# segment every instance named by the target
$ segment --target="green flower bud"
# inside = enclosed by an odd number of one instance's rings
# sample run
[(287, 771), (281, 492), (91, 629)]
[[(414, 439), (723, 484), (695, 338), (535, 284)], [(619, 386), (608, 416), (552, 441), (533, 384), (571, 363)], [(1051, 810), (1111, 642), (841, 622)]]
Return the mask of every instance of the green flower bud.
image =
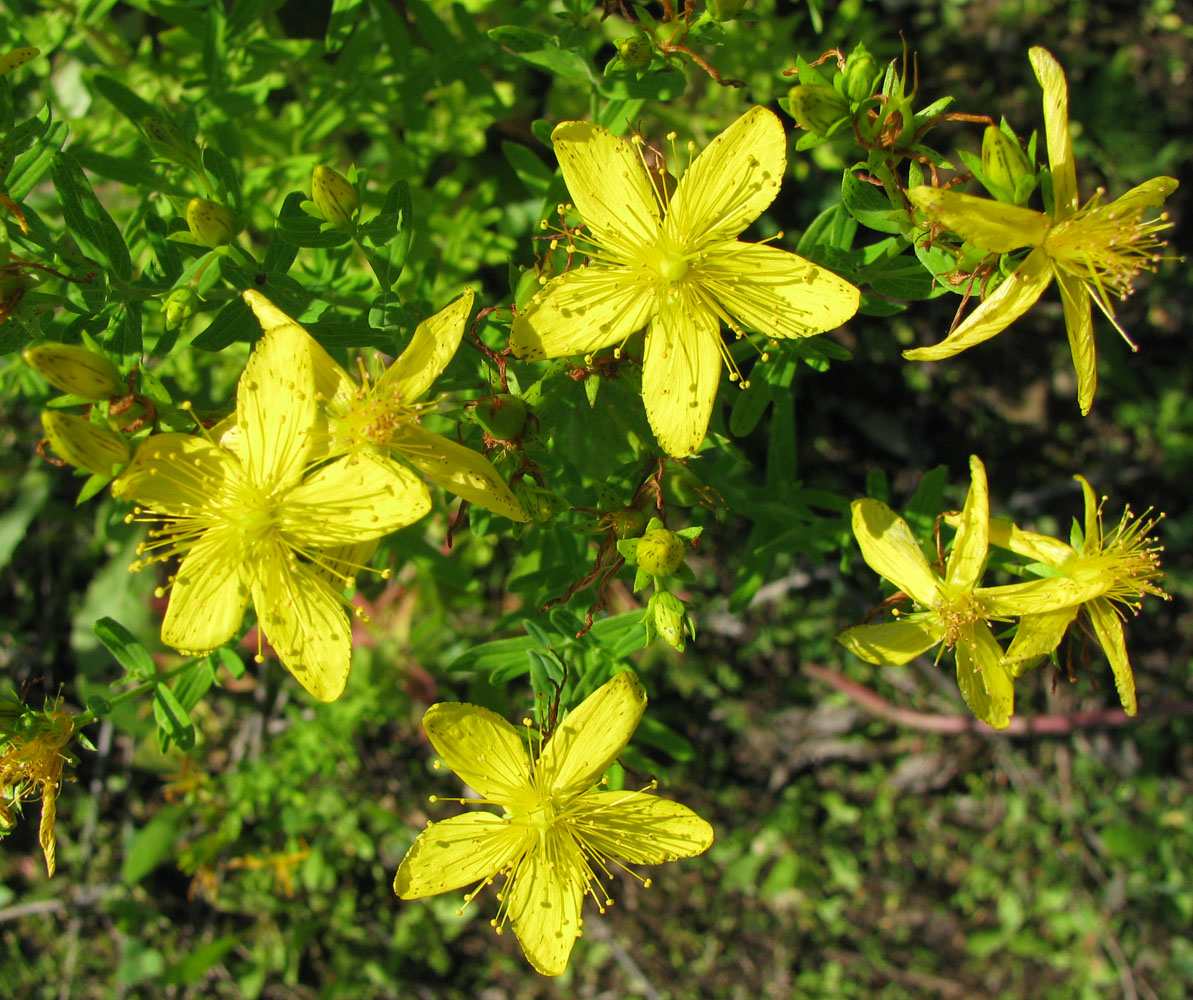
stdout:
[(674, 533), (664, 528), (656, 528), (646, 532), (639, 542), (637, 549), (637, 564), (641, 569), (655, 577), (668, 577), (678, 570), (684, 559), (685, 547), (684, 540)]
[(555, 514), (563, 510), (568, 506), (566, 501), (549, 491), (523, 480), (513, 487), (513, 492), (533, 524), (544, 525), (550, 522)]
[(190, 232), (202, 245), (213, 248), (228, 244), (236, 234), (233, 216), (226, 208), (215, 202), (201, 198), (192, 198), (187, 205), (186, 219)]
[(642, 533), (646, 525), (646, 514), (634, 507), (625, 507), (619, 510), (610, 513), (610, 524), (617, 538), (624, 539), (636, 537)]
[(166, 328), (172, 330), (178, 328), (193, 315), (201, 299), (195, 291), (187, 285), (173, 290), (166, 298), (164, 309)]
[(635, 35), (619, 40), (616, 44), (619, 55), (624, 65), (631, 69), (643, 69), (650, 65), (653, 54), (653, 47), (646, 37), (639, 35)]
[(118, 370), (108, 358), (81, 346), (58, 343), (49, 343), (26, 349), (23, 354), (26, 361), (43, 377), (59, 390), (92, 400), (104, 400), (125, 390)]
[(349, 228), (352, 223), (352, 218), (359, 205), (359, 195), (354, 185), (336, 171), (324, 165), (319, 165), (314, 168), (312, 176), (312, 199), (326, 221), (342, 228)]
[(502, 394), (478, 401), (473, 412), (477, 420), (490, 436), (498, 440), (507, 441), (516, 440), (522, 433), (526, 424), (528, 412), (525, 402), (519, 397), (507, 394)]
[(114, 475), (117, 468), (126, 464), (132, 455), (124, 437), (81, 417), (56, 411), (44, 411), (41, 416), (44, 431), (55, 453), (70, 465), (96, 475), (107, 476)]
[(691, 630), (690, 620), (683, 604), (674, 594), (665, 591), (654, 594), (648, 603), (647, 614), (649, 618), (649, 625), (666, 641), (677, 650), (683, 651), (685, 643), (685, 629)]
[(1002, 193), (1006, 199), (1014, 200), (1017, 189), (1022, 181), (1035, 175), (1031, 165), (1019, 144), (1004, 133), (998, 126), (990, 125), (984, 131), (981, 154), (983, 171), (990, 182), (999, 191), (991, 190), (997, 196)]
[(140, 120), (139, 124), (147, 142), (156, 154), (165, 158), (185, 163), (197, 162), (200, 156), (197, 144), (170, 120), (157, 116), (146, 116)]
[(734, 18), (745, 7), (745, 0), (708, 0), (707, 9), (714, 19), (720, 21)]
[(847, 59), (843, 74), (844, 93), (851, 102), (859, 102), (871, 97), (881, 71), (874, 58), (860, 42)]
[(788, 101), (789, 111), (802, 128), (810, 132), (821, 135), (827, 134), (838, 122), (850, 115), (850, 110), (846, 101), (832, 87), (817, 85), (797, 85), (789, 90)]

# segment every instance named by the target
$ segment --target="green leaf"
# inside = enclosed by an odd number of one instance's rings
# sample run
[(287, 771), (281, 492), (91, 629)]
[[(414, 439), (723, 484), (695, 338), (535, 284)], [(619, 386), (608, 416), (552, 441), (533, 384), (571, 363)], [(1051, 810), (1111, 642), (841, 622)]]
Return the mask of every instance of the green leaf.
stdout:
[(132, 266), (130, 255), (120, 230), (96, 196), (82, 169), (72, 155), (66, 152), (58, 152), (53, 159), (52, 177), (62, 205), (64, 221), (84, 252), (97, 260), (123, 281), (131, 280)]
[(339, 246), (349, 241), (351, 237), (347, 231), (338, 228), (325, 228), (324, 223), (303, 212), (300, 206), (306, 196), (300, 192), (291, 192), (286, 198), (279, 213), (275, 228), (275, 234), (292, 247), (326, 248)]
[(545, 199), (554, 176), (554, 171), (526, 146), (506, 140), (501, 145), (503, 154), (519, 178), (533, 196)]
[(13, 491), (15, 499), (0, 517), (0, 569), (8, 565), (18, 544), (24, 539), (29, 525), (41, 511), (49, 495), (50, 480), (45, 468), (36, 466), (27, 470), (21, 477)]
[(226, 303), (213, 318), (207, 328), (194, 338), (192, 346), (204, 351), (217, 352), (238, 341), (253, 342), (261, 336), (261, 328), (249, 307), (238, 297)]
[(842, 187), (842, 200), (845, 207), (856, 220), (869, 228), (880, 232), (898, 234), (908, 231), (911, 227), (910, 216), (906, 211), (893, 207), (883, 188), (871, 184), (859, 178), (854, 171), (848, 169), (843, 172)]
[(153, 709), (158, 728), (159, 743), (163, 752), (171, 742), (183, 750), (189, 750), (195, 743), (195, 732), (188, 713), (171, 689), (166, 684), (159, 684), (154, 688)]
[(180, 823), (184, 816), (183, 806), (164, 807), (149, 823), (134, 834), (125, 845), (121, 876), (122, 882), (129, 887), (136, 884), (170, 856), (173, 846), (181, 831)]
[(105, 617), (94, 622), (93, 631), (97, 637), (131, 676), (144, 680), (156, 676), (156, 669), (150, 654), (143, 644), (133, 636), (129, 630), (110, 617)]
[(555, 37), (530, 29), (514, 26), (501, 26), (489, 30), (488, 37), (528, 62), (550, 71), (555, 75), (581, 83), (592, 83), (595, 78), (586, 60), (573, 50), (560, 48)]

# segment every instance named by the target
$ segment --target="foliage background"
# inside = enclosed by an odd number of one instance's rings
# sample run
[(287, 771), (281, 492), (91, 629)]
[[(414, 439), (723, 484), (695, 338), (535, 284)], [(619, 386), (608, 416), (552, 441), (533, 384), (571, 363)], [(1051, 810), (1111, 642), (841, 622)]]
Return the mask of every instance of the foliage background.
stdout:
[[(394, 869), (443, 787), (417, 723), (428, 702), (461, 697), (524, 713), (533, 699), (525, 677), (496, 688), (466, 650), (497, 635), (510, 637), (583, 553), (583, 542), (562, 528), (520, 538), (464, 532), (449, 555), (443, 546), (447, 510), (391, 546), (403, 573), (374, 592), (345, 699), (316, 707), (272, 672), (210, 695), (194, 712), (200, 740), (188, 756), (159, 750), (150, 713), (131, 709), (102, 722), (59, 806), (59, 876), (47, 883), (28, 820), (0, 856), (0, 968), (12, 996), (515, 997), (1183, 997), (1193, 976), (1193, 728), (1187, 715), (1190, 650), (1190, 287), (1182, 261), (1170, 259), (1121, 311), (1143, 350), (1132, 356), (1101, 322), (1099, 399), (1088, 419), (1078, 417), (1058, 304), (1032, 312), (1007, 333), (945, 365), (910, 366), (898, 351), (939, 337), (957, 301), (947, 296), (887, 319), (860, 316), (832, 337), (855, 357), (794, 378), (794, 428), (777, 409), (694, 468), (726, 501), (685, 515), (706, 526), (691, 593), (699, 638), (680, 656), (657, 644), (633, 656), (653, 700), (629, 763), (661, 775), (664, 790), (713, 822), (719, 839), (707, 856), (656, 871), (652, 890), (625, 879), (607, 916), (591, 914), (565, 978), (541, 980), (489, 925), (491, 898), (457, 918), (455, 897), (400, 904), (390, 890)], [(415, 191), (416, 235), (399, 290), (407, 316), (420, 319), (470, 283), (488, 306), (510, 301), (509, 264), (529, 266), (541, 206), (563, 196), (548, 148), (534, 138), (532, 122), (600, 113), (591, 82), (566, 59), (543, 68), (502, 49), (485, 32), (510, 24), (555, 34), (599, 74), (625, 24), (578, 3), (236, 3), (223, 8), (161, 0), (45, 4), (6, 2), (8, 42), (43, 49), (13, 85), (19, 108), (49, 101), (105, 206), (125, 231), (142, 232), (152, 178), (144, 146), (106, 79), (177, 110), (241, 167), (251, 231), (267, 239), (286, 193), (305, 190), (315, 162), (367, 169), (374, 199), (400, 177)], [(1082, 471), (1111, 501), (1161, 509), (1171, 603), (1152, 602), (1128, 633), (1142, 704), (1133, 724), (1023, 740), (973, 731), (944, 737), (873, 718), (802, 669), (827, 665), (899, 704), (952, 716), (965, 712), (948, 671), (926, 665), (884, 670), (850, 660), (832, 640), (879, 599), (837, 516), (793, 517), (804, 490), (849, 498), (885, 490), (900, 507), (931, 468), (948, 467), (947, 499), (959, 503), (971, 451), (986, 461), (995, 509), (1062, 532), (1079, 506), (1069, 475)], [(793, 4), (754, 0), (755, 22), (728, 22), (714, 63), (749, 86), (722, 90), (690, 66), (670, 97), (630, 111), (649, 136), (673, 128), (703, 143), (753, 102), (775, 104), (795, 57), (863, 41), (884, 61), (898, 55), (900, 30), (917, 53), (925, 101), (952, 92), (959, 110), (1004, 114), (1023, 135), (1041, 122), (1026, 48), (1047, 45), (1069, 72), (1081, 192), (1101, 182), (1112, 196), (1158, 172), (1180, 177), (1170, 252), (1179, 259), (1189, 183), (1191, 7), (1155, 0), (1130, 9), (1081, 2)], [(110, 613), (147, 640), (161, 619), (144, 579), (126, 574), (133, 540), (104, 500), (73, 506), (78, 483), (33, 455), (45, 387), (18, 363), (4, 367), (1, 665), (30, 698), (103, 690), (116, 674), (90, 625)], [(833, 144), (793, 158), (786, 187), (758, 230), (795, 232), (835, 199), (850, 151)], [(228, 399), (248, 348), (239, 342), (218, 353), (176, 350), (159, 372), (203, 407)], [(1098, 660), (1073, 683), (1042, 673), (1018, 684), (1019, 713), (1099, 709), (1114, 701), (1109, 673)], [(299, 262), (312, 283), (331, 281), (352, 308), (370, 281), (363, 264), (317, 250)], [(450, 368), (446, 387), (476, 393), (476, 363)], [(580, 470), (600, 446), (578, 436), (570, 460)], [(53, 219), (55, 192), (46, 185), (29, 202)], [(976, 150), (979, 131), (956, 125), (948, 138)], [(634, 608), (627, 577), (615, 592), (613, 612)], [(574, 506), (592, 506), (590, 494), (562, 490)]]

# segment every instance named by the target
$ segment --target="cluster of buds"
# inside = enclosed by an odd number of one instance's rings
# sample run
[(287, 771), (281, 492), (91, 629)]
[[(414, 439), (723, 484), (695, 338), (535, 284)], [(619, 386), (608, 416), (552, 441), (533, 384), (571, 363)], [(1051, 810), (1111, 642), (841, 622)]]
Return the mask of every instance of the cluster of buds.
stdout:
[(668, 586), (671, 581), (691, 581), (694, 577), (684, 561), (688, 544), (700, 536), (702, 527), (691, 527), (675, 532), (668, 530), (658, 518), (651, 518), (642, 537), (623, 539), (617, 542), (617, 550), (627, 562), (636, 567), (634, 591), (640, 590), (652, 583), (655, 590), (649, 600), (642, 619), (647, 632), (648, 643), (657, 634), (679, 651), (683, 651), (687, 637), (695, 637), (694, 626), (683, 602)]
[[(798, 124), (810, 134), (801, 138), (798, 148), (806, 148), (826, 140), (859, 117), (867, 102), (873, 103), (874, 89), (881, 72), (874, 58), (861, 42), (847, 58), (835, 50), (811, 65), (798, 57), (796, 71), (801, 82), (789, 90), (787, 108)], [(837, 56), (839, 72), (833, 74), (817, 67), (833, 53)]]

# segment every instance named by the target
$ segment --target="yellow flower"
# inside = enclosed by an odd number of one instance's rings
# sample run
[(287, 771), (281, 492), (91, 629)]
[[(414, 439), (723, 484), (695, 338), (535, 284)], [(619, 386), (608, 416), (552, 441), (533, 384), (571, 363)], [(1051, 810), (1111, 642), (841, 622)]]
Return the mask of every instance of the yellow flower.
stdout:
[(898, 622), (849, 628), (837, 639), (859, 658), (875, 664), (901, 665), (936, 646), (955, 651), (958, 684), (967, 704), (976, 717), (994, 728), (1006, 728), (1013, 713), (1013, 681), (988, 621), (1005, 620), (1010, 616), (1048, 611), (1079, 598), (1083, 591), (1072, 582), (1047, 579), (1001, 587), (977, 588), (988, 550), (988, 492), (985, 468), (977, 456), (970, 456), (971, 484), (963, 511), (955, 521), (957, 533), (942, 576), (934, 572), (906, 522), (880, 501), (868, 498), (853, 502), (852, 528), (867, 565), (894, 584), (924, 610), (900, 616)]
[(647, 169), (638, 136), (630, 143), (589, 122), (568, 121), (555, 126), (552, 138), (564, 178), (587, 232), (570, 234), (591, 262), (553, 278), (513, 322), (511, 345), (516, 356), (529, 360), (593, 352), (622, 342), (647, 326), (641, 388), (650, 424), (662, 448), (671, 456), (685, 456), (699, 447), (708, 425), (724, 358), (735, 381), (741, 375), (720, 335), (722, 321), (740, 338), (744, 326), (775, 338), (807, 337), (835, 328), (855, 314), (861, 294), (855, 287), (822, 267), (775, 247), (741, 242), (736, 238), (776, 197), (786, 165), (786, 139), (776, 115), (756, 106), (719, 135), (688, 167), (669, 196), (666, 180)]
[[(63, 765), (67, 759), (65, 752), (74, 737), (74, 719), (68, 714), (47, 706), (45, 712), (25, 714), (23, 731), (11, 734), (0, 732), (0, 836), (6, 835), (12, 827), (24, 801), (40, 795), (42, 804), (39, 838), (46, 864), (48, 878), (56, 872), (56, 841), (55, 837), (56, 797), (62, 782)], [(6, 698), (6, 708), (21, 709), (20, 705)]]
[(1029, 310), (1055, 277), (1061, 296), (1068, 336), (1078, 380), (1078, 402), (1084, 416), (1092, 406), (1097, 380), (1091, 301), (1097, 305), (1133, 349), (1137, 349), (1115, 317), (1111, 298), (1126, 298), (1140, 269), (1154, 269), (1162, 243), (1155, 235), (1170, 225), (1165, 215), (1147, 223), (1141, 220), (1146, 209), (1160, 206), (1179, 184), (1175, 179), (1161, 175), (1143, 183), (1108, 205), (1100, 204), (1101, 191), (1080, 207), (1069, 131), (1067, 85), (1062, 68), (1045, 48), (1033, 47), (1029, 54), (1044, 95), (1043, 105), (1053, 198), (1051, 214), (927, 186), (914, 188), (906, 193), (911, 203), (977, 248), (1000, 254), (1027, 247), (1034, 248), (1005, 282), (939, 344), (903, 352), (910, 361), (934, 361), (951, 357), (996, 335)]
[(602, 914), (611, 903), (601, 877), (630, 864), (655, 864), (703, 853), (713, 842), (713, 828), (685, 806), (639, 791), (600, 790), (596, 787), (629, 740), (645, 709), (646, 695), (632, 673), (624, 670), (588, 697), (562, 721), (532, 762), (520, 731), (490, 710), (468, 704), (444, 703), (433, 705), (424, 716), (424, 729), (443, 760), (480, 798), (460, 800), (500, 806), (504, 813), (469, 812), (427, 826), (414, 843), (397, 872), (393, 888), (401, 899), (413, 899), (476, 885), (465, 897), (466, 905), (499, 874), (505, 875), (497, 917), (491, 922), (499, 934), (509, 922), (527, 958), (538, 973), (553, 976), (564, 972), (574, 943), (582, 931), (581, 910), (585, 895), (593, 896)]
[(350, 666), (351, 630), (342, 589), (354, 580), (337, 571), (338, 588), (328, 580), (329, 565), (319, 552), (373, 540), (420, 519), (431, 508), (427, 489), (413, 473), (363, 454), (343, 458), (309, 472), (317, 413), (311, 357), (306, 334), (292, 325), (268, 331), (258, 343), (238, 384), (235, 448), (228, 450), (205, 438), (179, 433), (155, 434), (141, 444), (127, 470), (113, 483), (113, 493), (147, 507), (137, 517), (160, 523), (139, 551), (153, 554), (132, 569), (181, 555), (162, 629), (162, 642), (186, 652), (201, 653), (217, 648), (234, 636), (251, 599), (264, 634), (285, 665), (314, 697), (330, 702), (342, 693)]
[(1063, 580), (1079, 587), (1081, 600), (1066, 607), (1023, 617), (1004, 661), (1017, 677), (1057, 647), (1067, 629), (1083, 608), (1090, 619), (1093, 632), (1111, 664), (1120, 700), (1127, 715), (1137, 714), (1134, 680), (1126, 649), (1122, 621), (1125, 617), (1120, 605), (1136, 614), (1145, 593), (1169, 599), (1160, 586), (1159, 548), (1149, 534), (1159, 518), (1135, 517), (1126, 509), (1116, 527), (1107, 534), (1103, 529), (1101, 507), (1089, 482), (1076, 475), (1084, 494), (1084, 535), (1077, 548), (1049, 536), (1025, 531), (1006, 519), (990, 520), (990, 542), (1055, 571), (1046, 581)]
[(304, 329), (258, 292), (248, 290), (243, 295), (265, 330), (285, 329), (306, 342), (312, 361), (317, 396), (326, 414), (325, 429), (317, 433), (314, 454), (319, 457), (364, 454), (399, 471), (404, 468), (390, 457), (391, 451), (451, 493), (515, 521), (526, 521), (528, 517), (488, 458), (443, 436), (421, 428), (418, 419), (435, 405), (421, 399), (455, 354), (474, 298), (470, 290), (443, 310), (418, 325), (409, 345), (399, 358), (374, 382), (362, 369), (362, 382), (355, 381)]

